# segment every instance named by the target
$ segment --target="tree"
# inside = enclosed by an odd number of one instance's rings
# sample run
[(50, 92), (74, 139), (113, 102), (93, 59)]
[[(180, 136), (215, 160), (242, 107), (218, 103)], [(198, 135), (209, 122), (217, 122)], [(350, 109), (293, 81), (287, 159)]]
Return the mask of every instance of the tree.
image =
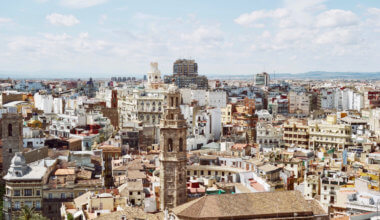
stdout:
[(70, 220), (74, 220), (74, 218), (72, 214), (70, 213), (67, 214), (67, 219)]
[(34, 208), (30, 208), (29, 206), (24, 206), (21, 208), (21, 212), (20, 215), (19, 220), (31, 220), (34, 212)]
[(30, 208), (29, 206), (23, 206), (21, 210), (21, 213), (19, 218), (17, 219), (20, 220), (47, 220), (47, 218), (46, 218), (40, 214), (34, 212), (34, 208)]
[(5, 183), (1, 181), (0, 184), (0, 219), (3, 219), (3, 199), (2, 199), (5, 193), (5, 188), (6, 190)]

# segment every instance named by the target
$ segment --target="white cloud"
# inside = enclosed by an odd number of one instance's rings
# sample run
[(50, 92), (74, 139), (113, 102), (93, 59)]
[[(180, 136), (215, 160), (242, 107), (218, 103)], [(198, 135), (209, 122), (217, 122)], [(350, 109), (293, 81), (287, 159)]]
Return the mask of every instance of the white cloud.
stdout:
[(370, 15), (380, 16), (380, 8), (370, 8), (366, 11), (368, 11)]
[(47, 14), (46, 18), (48, 22), (54, 25), (72, 26), (76, 24), (80, 23), (78, 19), (75, 16), (71, 15), (66, 15), (55, 13), (53, 13), (48, 15)]
[(345, 28), (338, 28), (319, 34), (315, 40), (316, 44), (324, 44), (345, 45), (358, 43), (358, 33), (351, 29)]
[(107, 2), (109, 0), (61, 0), (60, 2), (62, 6), (73, 8), (86, 8), (102, 4)]
[(329, 10), (324, 12), (317, 16), (317, 20), (316, 25), (318, 27), (335, 27), (350, 26), (358, 24), (359, 20), (356, 14), (355, 15), (352, 11), (348, 11), (337, 9), (332, 9), (334, 10)]
[(104, 24), (105, 22), (108, 18), (109, 17), (105, 14), (102, 14), (99, 19), (99, 24)]
[[(274, 69), (278, 72), (294, 72), (307, 71), (312, 69), (335, 70), (342, 68), (353, 71), (361, 70), (370, 71), (378, 67), (380, 40), (376, 38), (375, 27), (380, 23), (377, 16), (380, 10), (375, 8), (357, 11), (357, 16), (361, 18), (353, 25), (339, 19), (321, 26), (317, 26), (318, 16), (326, 15), (331, 10), (326, 8), (322, 1), (294, 0), (285, 0), (279, 9), (275, 8), (257, 11), (236, 17), (235, 22), (236, 26), (242, 25), (250, 27), (262, 27), (262, 29), (248, 28), (242, 31), (233, 29), (228, 32), (227, 26), (219, 24), (215, 19), (200, 20), (196, 14), (173, 17), (139, 13), (131, 11), (131, 20), (126, 20), (129, 25), (116, 25), (111, 22), (112, 14), (107, 15), (99, 13), (93, 22), (101, 24), (105, 20), (105, 25), (99, 25), (97, 30), (84, 30), (67, 34), (55, 34), (51, 33), (20, 36), (2, 36), (0, 47), (0, 66), (4, 69), (20, 70), (24, 71), (46, 69), (57, 71), (103, 73), (131, 73), (142, 74), (149, 66), (149, 61), (155, 59), (159, 62), (162, 72), (170, 72), (173, 61), (179, 57), (192, 57), (197, 60), (201, 68), (201, 73), (250, 73), (261, 70), (265, 64), (268, 71)], [(360, 62), (367, 63), (360, 66), (356, 63)]]
[(181, 37), (184, 40), (199, 43), (210, 45), (217, 45), (223, 41), (223, 33), (219, 28), (219, 27), (214, 26), (212, 27), (203, 25), (193, 31), (192, 33), (188, 34), (182, 34)]
[(257, 21), (268, 18), (282, 18), (288, 15), (288, 10), (283, 8), (278, 8), (280, 9), (270, 10), (261, 10), (253, 11), (250, 13), (246, 13), (241, 15), (237, 18), (234, 21), (238, 24), (245, 26), (252, 27), (262, 27), (265, 25), (262, 23), (256, 23)]
[(8, 23), (12, 22), (12, 19), (8, 18), (1, 18), (0, 16), (0, 24)]
[[(380, 27), (380, 8), (370, 8), (367, 10), (369, 15), (368, 21), (370, 26), (373, 26)], [(376, 30), (380, 31), (379, 29)]]

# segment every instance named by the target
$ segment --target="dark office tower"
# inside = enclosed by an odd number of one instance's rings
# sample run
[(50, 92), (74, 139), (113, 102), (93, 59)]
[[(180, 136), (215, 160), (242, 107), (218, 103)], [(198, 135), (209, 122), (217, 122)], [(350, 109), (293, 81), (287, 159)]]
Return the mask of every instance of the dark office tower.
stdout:
[(198, 67), (197, 63), (193, 60), (179, 59), (180, 60), (176, 60), (173, 65), (173, 75), (176, 76), (198, 76)]
[(168, 75), (164, 77), (164, 82), (167, 83), (174, 83), (180, 88), (208, 89), (208, 80), (206, 76), (199, 76), (198, 73), (198, 67), (197, 63), (193, 60), (183, 59), (179, 59), (174, 62), (173, 67), (173, 75), (169, 76)]

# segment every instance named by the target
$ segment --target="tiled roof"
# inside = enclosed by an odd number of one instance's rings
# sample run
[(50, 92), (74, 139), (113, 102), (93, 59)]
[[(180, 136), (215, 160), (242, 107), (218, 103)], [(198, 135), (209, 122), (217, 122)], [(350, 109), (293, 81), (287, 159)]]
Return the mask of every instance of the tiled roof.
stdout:
[(129, 181), (126, 183), (127, 185), (128, 190), (133, 191), (142, 191), (143, 189), (143, 185), (141, 180), (138, 180), (134, 181)]
[(73, 175), (75, 174), (75, 170), (73, 169), (57, 169), (55, 172), (55, 174), (56, 176), (61, 175)]
[(258, 167), (258, 169), (263, 171), (266, 172), (270, 172), (275, 171), (279, 169), (279, 167), (274, 166), (270, 164), (265, 164), (265, 165)]
[(311, 208), (309, 203), (305, 200), (300, 192), (296, 191), (284, 191), (280, 192), (272, 192), (250, 193), (232, 194), (212, 195), (208, 195), (177, 207), (172, 210), (179, 218), (203, 219), (212, 218), (272, 218), (277, 216), (286, 217), (294, 217), (296, 212), (296, 216), (313, 216), (313, 208)]
[(242, 150), (246, 148), (252, 146), (248, 144), (236, 144), (232, 146), (231, 149), (240, 150)]
[(142, 179), (146, 178), (146, 174), (143, 172), (141, 172), (137, 170), (128, 170), (127, 177), (129, 179)]

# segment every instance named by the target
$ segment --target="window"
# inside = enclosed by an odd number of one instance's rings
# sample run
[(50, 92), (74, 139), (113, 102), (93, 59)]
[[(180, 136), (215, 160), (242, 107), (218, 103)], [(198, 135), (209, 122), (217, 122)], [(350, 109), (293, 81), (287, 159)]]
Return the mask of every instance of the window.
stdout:
[(9, 151), (9, 153), (12, 153), (12, 148), (10, 148)]
[(181, 137), (179, 140), (179, 151), (182, 152), (183, 150), (183, 140)]
[(194, 174), (195, 175), (197, 175), (197, 171), (195, 169)]
[(140, 195), (141, 194), (139, 190), (137, 194)]
[(202, 170), (200, 171), (201, 175), (204, 175), (204, 171)]
[(173, 150), (173, 141), (170, 137), (168, 140), (168, 146), (167, 144), (168, 150), (168, 152), (172, 152)]
[(12, 124), (8, 124), (8, 136), (12, 136)]
[(132, 195), (134, 193), (131, 191), (130, 190), (129, 195)]
[(208, 171), (208, 175), (211, 175), (211, 171)]
[(187, 175), (190, 176), (190, 171), (187, 171)]
[(20, 190), (14, 190), (14, 196), (20, 196)]
[(324, 190), (327, 190), (327, 186), (324, 186)]
[(40, 196), (40, 190), (37, 190), (36, 193), (37, 196)]
[(32, 196), (32, 189), (24, 189), (24, 196)]
[(18, 201), (17, 200), (14, 204), (14, 208), (17, 210), (20, 209), (20, 202)]
[(40, 209), (41, 208), (41, 204), (40, 201), (36, 201), (36, 209)]
[(66, 198), (66, 194), (65, 193), (61, 193), (61, 199), (65, 199)]
[(49, 199), (52, 199), (53, 197), (52, 193), (49, 193), (48, 196)]
[(27, 207), (31, 208), (33, 207), (33, 202), (31, 201), (26, 201), (24, 202), (25, 206), (29, 206)]

